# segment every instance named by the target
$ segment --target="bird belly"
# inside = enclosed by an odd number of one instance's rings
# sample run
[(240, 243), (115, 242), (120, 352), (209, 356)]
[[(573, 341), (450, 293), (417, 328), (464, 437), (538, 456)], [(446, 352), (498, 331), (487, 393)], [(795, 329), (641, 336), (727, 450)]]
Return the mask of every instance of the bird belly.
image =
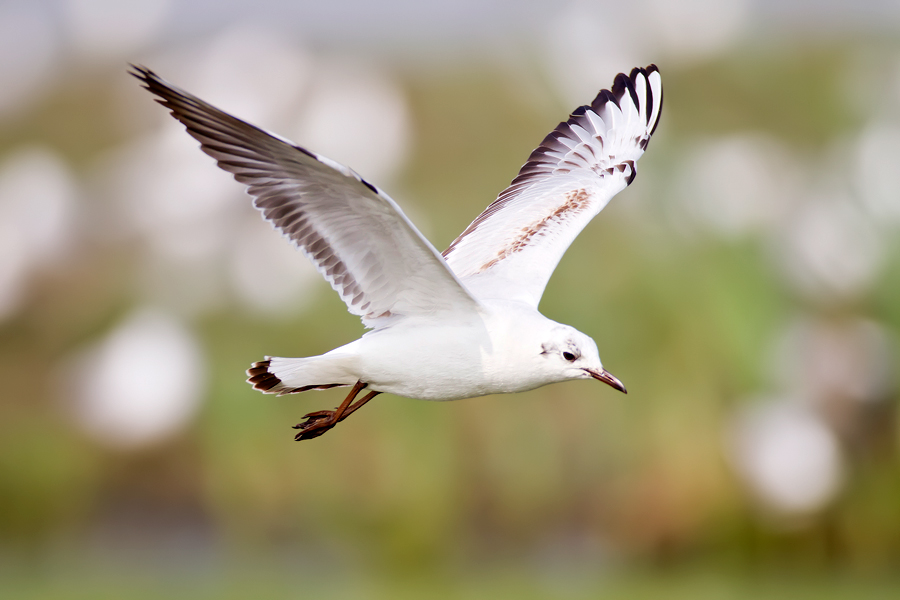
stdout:
[(519, 391), (537, 386), (521, 388), (514, 384), (515, 378), (506, 376), (496, 363), (496, 351), (485, 328), (468, 323), (436, 326), (411, 326), (372, 332), (360, 339), (360, 379), (368, 383), (370, 389), (416, 399), (440, 401), (461, 399), (489, 394)]

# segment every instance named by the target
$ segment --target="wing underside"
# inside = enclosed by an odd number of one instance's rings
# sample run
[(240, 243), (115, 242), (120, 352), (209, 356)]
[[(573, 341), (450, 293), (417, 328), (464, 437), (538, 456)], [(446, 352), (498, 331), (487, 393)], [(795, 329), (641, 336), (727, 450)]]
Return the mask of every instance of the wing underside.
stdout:
[(630, 75), (618, 74), (611, 89), (601, 91), (590, 105), (577, 108), (567, 121), (559, 124), (533, 153), (510, 185), (443, 253), (449, 265), (476, 297), (516, 299), (537, 306), (552, 272), (570, 244), (591, 219), (602, 210), (613, 196), (631, 183), (636, 175), (636, 163), (644, 151), (658, 123), (662, 102), (662, 86), (658, 69), (653, 65), (643, 69), (633, 69)]
[(262, 215), (312, 262), (345, 302), (350, 312), (360, 316), (368, 327), (379, 327), (393, 317), (475, 310), (478, 305), (435, 249), (414, 226), (392, 199), (350, 169), (236, 118), (165, 81), (148, 69), (136, 65), (133, 72), (200, 144), (203, 151), (215, 159), (219, 166), (245, 185)]

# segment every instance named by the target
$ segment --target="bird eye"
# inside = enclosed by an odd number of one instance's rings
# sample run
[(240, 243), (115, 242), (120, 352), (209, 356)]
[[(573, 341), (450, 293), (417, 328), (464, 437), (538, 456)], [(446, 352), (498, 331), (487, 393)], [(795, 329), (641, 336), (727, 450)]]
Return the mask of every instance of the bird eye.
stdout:
[(562, 357), (566, 360), (571, 362), (577, 359), (576, 355), (570, 352), (563, 352)]

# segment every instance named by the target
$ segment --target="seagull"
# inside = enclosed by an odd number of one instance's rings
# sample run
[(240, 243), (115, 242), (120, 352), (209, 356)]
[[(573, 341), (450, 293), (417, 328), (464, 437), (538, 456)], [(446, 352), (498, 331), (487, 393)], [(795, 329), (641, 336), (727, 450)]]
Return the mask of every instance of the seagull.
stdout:
[(357, 340), (318, 356), (297, 358), (267, 357), (247, 369), (248, 383), (263, 393), (280, 395), (350, 386), (349, 393), (337, 409), (311, 412), (297, 426), (296, 441), (321, 436), (379, 394), (388, 393), (415, 399), (445, 401), (492, 394), (520, 392), (563, 381), (594, 378), (626, 394), (623, 383), (603, 368), (594, 339), (572, 327), (547, 319), (537, 308), (549, 278), (569, 245), (611, 198), (634, 181), (637, 164), (657, 126), (663, 101), (661, 77), (655, 64), (616, 75), (611, 89), (601, 90), (591, 104), (579, 107), (543, 139), (508, 187), (440, 254), (387, 194), (348, 167), (237, 118), (171, 84), (146, 67), (131, 64), (131, 71), (220, 167), (245, 186), (261, 216), (303, 253), (369, 330)]

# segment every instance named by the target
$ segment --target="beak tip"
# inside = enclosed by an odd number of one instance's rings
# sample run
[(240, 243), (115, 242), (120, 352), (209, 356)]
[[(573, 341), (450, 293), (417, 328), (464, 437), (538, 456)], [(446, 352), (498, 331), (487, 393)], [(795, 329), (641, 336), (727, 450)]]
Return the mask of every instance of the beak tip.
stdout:
[(627, 390), (623, 383), (620, 380), (604, 369), (602, 369), (599, 373), (592, 371), (588, 371), (593, 378), (603, 382), (617, 390), (627, 395)]

